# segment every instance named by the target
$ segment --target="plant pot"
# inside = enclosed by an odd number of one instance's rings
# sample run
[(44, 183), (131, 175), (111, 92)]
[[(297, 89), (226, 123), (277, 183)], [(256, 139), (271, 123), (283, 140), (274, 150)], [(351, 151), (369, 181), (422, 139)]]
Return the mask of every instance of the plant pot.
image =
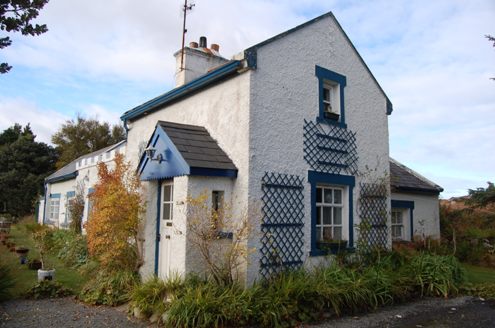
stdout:
[(51, 270), (43, 270), (39, 269), (38, 272), (38, 282), (45, 280), (48, 280), (53, 281), (55, 278), (55, 269)]
[(33, 260), (33, 261), (28, 262), (28, 268), (32, 270), (37, 270), (41, 269), (42, 265), (41, 261), (37, 260)]
[(29, 251), (29, 249), (17, 249), (16, 252), (17, 257), (20, 258), (26, 258)]
[(317, 249), (322, 250), (332, 250), (334, 249), (339, 250), (343, 250), (347, 248), (347, 245), (348, 241), (334, 242), (327, 242), (317, 241), (316, 245)]
[(24, 265), (27, 259), (27, 257), (23, 257), (19, 258), (21, 259), (21, 265)]
[(10, 249), (9, 247), (10, 252), (15, 252), (16, 251), (15, 247), (11, 247)]

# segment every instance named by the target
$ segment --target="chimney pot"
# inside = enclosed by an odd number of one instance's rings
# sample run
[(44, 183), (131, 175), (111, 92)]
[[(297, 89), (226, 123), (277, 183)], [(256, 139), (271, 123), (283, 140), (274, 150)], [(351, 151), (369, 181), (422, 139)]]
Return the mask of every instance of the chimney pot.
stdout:
[(200, 38), (199, 47), (206, 48), (207, 48), (207, 38), (205, 36), (201, 36)]
[(219, 45), (217, 44), (211, 44), (211, 49), (217, 51), (215, 52), (219, 52)]
[(189, 47), (194, 48), (198, 48), (198, 43), (196, 42), (190, 42), (189, 45)]

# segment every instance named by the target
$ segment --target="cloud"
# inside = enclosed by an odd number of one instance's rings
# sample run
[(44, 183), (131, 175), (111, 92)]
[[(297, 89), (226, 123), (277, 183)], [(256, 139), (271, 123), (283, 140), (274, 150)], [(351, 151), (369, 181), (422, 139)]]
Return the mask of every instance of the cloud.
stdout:
[(32, 130), (36, 136), (36, 141), (51, 144), (51, 136), (55, 131), (55, 127), (59, 126), (70, 118), (67, 116), (51, 110), (42, 110), (41, 108), (37, 107), (35, 103), (21, 98), (0, 97), (0, 111), (2, 119), (0, 122), (0, 130), (2, 131), (12, 126), (16, 123), (20, 123), (23, 127), (30, 124)]

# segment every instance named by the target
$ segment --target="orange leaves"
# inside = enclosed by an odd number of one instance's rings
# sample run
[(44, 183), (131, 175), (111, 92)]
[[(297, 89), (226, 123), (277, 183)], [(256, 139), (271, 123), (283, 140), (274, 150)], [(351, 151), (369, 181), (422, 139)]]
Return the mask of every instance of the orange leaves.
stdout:
[(91, 256), (95, 256), (100, 262), (103, 267), (108, 269), (117, 268), (128, 270), (137, 271), (142, 263), (142, 247), (139, 237), (140, 216), (145, 212), (145, 204), (141, 195), (142, 185), (129, 162), (125, 162), (122, 154), (117, 154), (115, 160), (115, 168), (111, 169), (103, 162), (98, 163), (98, 183), (94, 185), (94, 192), (89, 197), (91, 205), (89, 219), (86, 225), (88, 237), (88, 246)]

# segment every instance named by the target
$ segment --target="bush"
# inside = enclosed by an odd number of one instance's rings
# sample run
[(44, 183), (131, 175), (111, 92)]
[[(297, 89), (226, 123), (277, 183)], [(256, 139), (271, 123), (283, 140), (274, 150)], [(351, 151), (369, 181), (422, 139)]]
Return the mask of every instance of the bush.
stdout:
[(87, 264), (89, 260), (89, 250), (87, 244), (87, 236), (76, 233), (71, 230), (56, 229), (53, 236), (53, 242), (52, 251), (67, 266), (79, 268), (82, 266)]
[(130, 295), (131, 308), (138, 308), (145, 315), (168, 313), (166, 325), (190, 327), (242, 325), (281, 326), (293, 326), (300, 322), (306, 322), (315, 318), (319, 311), (333, 307), (337, 314), (343, 311), (354, 311), (369, 307), (376, 308), (381, 305), (407, 299), (415, 293), (446, 297), (457, 293), (460, 285), (465, 281), (465, 275), (456, 258), (451, 255), (437, 256), (428, 253), (390, 252), (375, 252), (367, 259), (368, 265), (357, 267), (352, 262), (352, 267), (339, 266), (336, 260), (325, 266), (321, 265), (310, 270), (303, 269), (296, 271), (282, 273), (270, 281), (255, 284), (247, 289), (236, 283), (221, 285), (214, 283), (212, 279), (201, 279), (193, 274), (183, 279), (175, 277), (163, 282), (157, 277), (148, 278), (141, 286), (136, 286)]
[(18, 268), (16, 265), (18, 259), (9, 252), (7, 248), (0, 244), (0, 302), (2, 302), (12, 298), (12, 294), (11, 290), (15, 287), (18, 281)]
[(74, 294), (70, 289), (63, 287), (61, 283), (56, 281), (43, 280), (37, 284), (32, 286), (25, 292), (26, 298), (31, 299), (55, 298), (68, 296)]
[(98, 271), (97, 276), (92, 279), (88, 283), (83, 289), (80, 296), (81, 300), (90, 305), (104, 305), (115, 306), (127, 302), (129, 298), (129, 294), (134, 286), (140, 282), (140, 278), (138, 274), (131, 271), (118, 271), (112, 272)]

